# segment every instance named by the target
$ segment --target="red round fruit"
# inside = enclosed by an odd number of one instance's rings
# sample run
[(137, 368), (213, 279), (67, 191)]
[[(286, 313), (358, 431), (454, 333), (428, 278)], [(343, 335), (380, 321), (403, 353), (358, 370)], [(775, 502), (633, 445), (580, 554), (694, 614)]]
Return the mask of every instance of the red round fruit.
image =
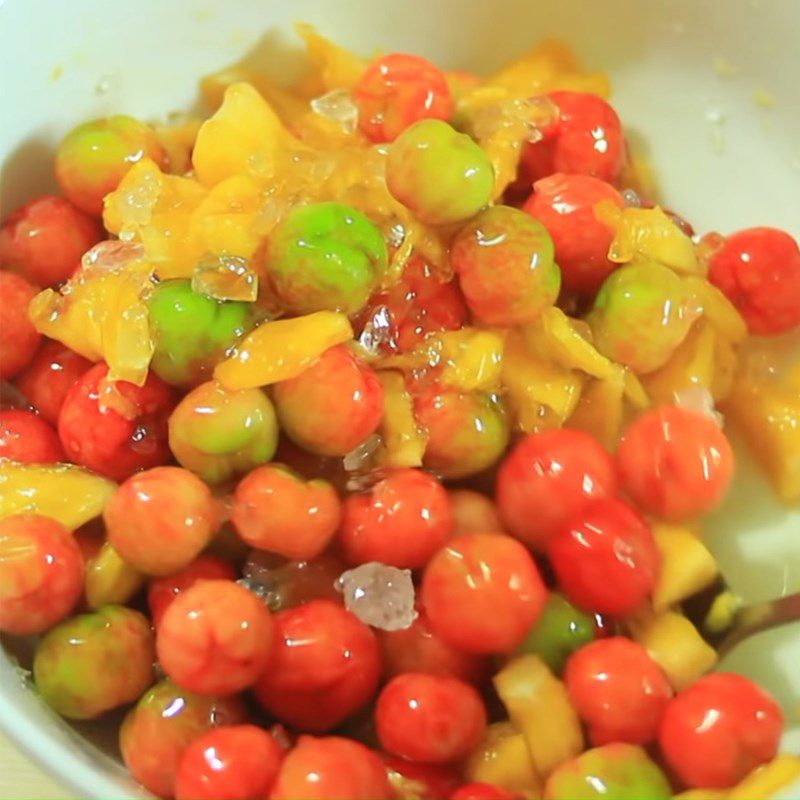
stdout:
[(409, 760), (421, 763), (442, 764), (461, 761), (479, 744), (485, 731), (487, 719), (485, 707), (479, 694), (472, 686), (455, 678), (419, 673), (406, 673), (391, 679), (378, 696), (375, 711), (376, 732), (383, 749)]
[(316, 557), (325, 550), (340, 524), (342, 513), (340, 501), (333, 486), (325, 480), (315, 479), (307, 481), (283, 464), (267, 464), (253, 470), (240, 481), (235, 492), (231, 519), (239, 535), (249, 546), (279, 554), (289, 559), (308, 560)]
[(47, 517), (31, 514), (7, 516), (0, 521), (0, 631), (20, 636), (42, 633), (66, 617), (75, 607), (83, 592), (84, 563), (80, 548), (69, 531), (58, 522)]
[(665, 406), (642, 413), (626, 429), (616, 455), (616, 461), (622, 487), (644, 511), (670, 521), (682, 521), (706, 514), (718, 506), (731, 482), (734, 466), (733, 452), (726, 437), (716, 422), (702, 413), (673, 406)]
[(380, 757), (386, 767), (392, 789), (397, 797), (446, 798), (460, 782), (459, 767), (454, 765), (424, 764), (410, 761), (388, 753), (380, 753)]
[(276, 629), (274, 648), (269, 668), (261, 675), (254, 688), (257, 700), (270, 714), (291, 727), (314, 733), (324, 732), (337, 726), (366, 704), (373, 695), (378, 685), (381, 668), (378, 643), (370, 628), (340, 606), (328, 600), (313, 600), (305, 604), (279, 612), (274, 618)]
[(539, 141), (525, 145), (521, 161), (521, 168), (528, 180), (535, 181), (553, 173), (575, 173), (588, 175), (613, 184), (618, 178), (625, 159), (625, 144), (620, 121), (615, 111), (605, 100), (591, 93), (568, 91), (553, 91), (546, 96), (558, 108), (558, 120), (544, 131), (544, 137)]
[(366, 493), (352, 494), (345, 499), (339, 541), (346, 559), (354, 565), (375, 561), (400, 568), (418, 568), (424, 566), (430, 558), (447, 540), (453, 529), (453, 521), (447, 492), (436, 478), (420, 470), (412, 469), (397, 469), (390, 472)]
[(611, 637), (592, 642), (582, 647), (568, 659), (564, 674), (564, 680), (572, 704), (587, 727), (592, 744), (596, 746), (617, 742), (636, 744), (646, 744), (656, 739), (663, 714), (673, 694), (671, 687), (664, 674), (642, 646), (625, 637)]
[(454, 647), (473, 653), (508, 653), (519, 645), (544, 608), (547, 591), (534, 561), (525, 548), (515, 540), (502, 534), (468, 534), (454, 539), (431, 559), (424, 573), (421, 590), (421, 599), (434, 632)]
[(772, 335), (786, 332), (800, 325), (800, 250), (796, 241), (787, 232), (767, 227), (758, 227), (741, 231), (728, 237), (720, 249), (710, 258), (708, 279), (720, 289), (737, 308), (744, 318), (751, 332), (762, 335)]
[(285, 433), (296, 443), (305, 449), (321, 455), (344, 456), (360, 444), (378, 428), (383, 410), (383, 392), (374, 370), (355, 356), (348, 347), (340, 345), (327, 349), (317, 362), (297, 376), (276, 384), (273, 395), (278, 418)]
[(274, 738), (266, 731), (254, 725), (239, 725), (211, 729), (192, 742), (181, 755), (175, 782), (175, 800), (262, 800), (267, 797), (278, 773), (283, 756), (283, 751)]
[(598, 218), (595, 212), (597, 205), (606, 202), (622, 208), (624, 204), (618, 192), (609, 184), (587, 175), (556, 173), (535, 183), (533, 193), (523, 205), (524, 210), (543, 224), (552, 238), (555, 249), (555, 260), (561, 269), (563, 288), (571, 291), (589, 293), (596, 291), (608, 275), (617, 265), (608, 260), (607, 253), (614, 236), (614, 227)]
[(206, 580), (224, 580), (235, 581), (239, 575), (230, 563), (218, 557), (204, 554), (199, 556), (184, 568), (167, 576), (152, 579), (149, 583), (147, 595), (148, 606), (154, 626), (158, 627), (164, 614), (173, 601), (183, 592), (199, 581)]
[(448, 491), (454, 522), (454, 529), (453, 534), (457, 536), (469, 533), (501, 532), (505, 529), (496, 507), (490, 498), (479, 492), (467, 489), (454, 489)]
[(560, 587), (569, 600), (584, 610), (617, 616), (624, 616), (636, 610), (647, 598), (653, 590), (659, 570), (660, 558), (650, 527), (634, 508), (622, 501), (613, 499), (599, 499), (584, 507), (548, 541), (548, 554)]
[(359, 314), (356, 329), (363, 332), (366, 325), (371, 322), (374, 330), (377, 321), (379, 325), (388, 325), (388, 332), (377, 347), (381, 353), (408, 352), (425, 339), (428, 334), (458, 329), (467, 323), (468, 315), (466, 305), (457, 281), (453, 280), (443, 282), (441, 276), (419, 256), (413, 254), (407, 262), (400, 280), (388, 289), (372, 296), (364, 310)]
[(223, 695), (232, 694), (252, 686), (265, 670), (273, 650), (273, 620), (265, 604), (249, 590), (227, 580), (207, 580), (197, 582), (178, 596), (165, 611), (157, 632), (157, 655), (164, 672), (180, 687), (201, 695)]
[(0, 458), (6, 458), (25, 463), (48, 463), (65, 461), (65, 457), (58, 437), (54, 429), (38, 415), (29, 411), (18, 409), (0, 409)]
[(592, 500), (616, 495), (617, 484), (613, 460), (596, 440), (584, 432), (566, 429), (554, 429), (526, 435), (502, 462), (497, 476), (496, 499), (498, 510), (506, 528), (511, 534), (536, 550), (542, 551), (546, 549), (548, 539), (562, 527), (566, 521)]
[(417, 121), (430, 118), (448, 120), (454, 111), (454, 105), (444, 73), (429, 61), (416, 55), (393, 53), (377, 59), (370, 64), (353, 88), (353, 96), (359, 111), (359, 128), (372, 142), (385, 142), (394, 140), (402, 131)]
[(755, 768), (772, 760), (777, 753), (783, 728), (783, 717), (779, 707), (769, 695), (744, 676), (731, 673), (716, 673), (704, 677), (677, 695), (669, 704), (662, 719), (659, 736), (660, 751), (667, 764), (682, 783), (692, 787), (725, 789), (736, 784)]
[(433, 631), (423, 608), (418, 607), (418, 616), (408, 628), (391, 631), (381, 631), (377, 633), (383, 657), (384, 675), (391, 678), (403, 673), (414, 672), (453, 677), (469, 683), (479, 684), (487, 674), (488, 663), (483, 657), (463, 651), (454, 647)]
[(58, 434), (67, 457), (76, 463), (117, 481), (124, 480), (138, 470), (148, 469), (167, 462), (171, 457), (167, 441), (167, 420), (174, 404), (173, 391), (153, 373), (149, 374), (143, 386), (139, 387), (125, 381), (107, 382), (108, 366), (99, 362), (78, 380), (66, 395), (58, 418)]
[(37, 288), (21, 277), (6, 271), (0, 271), (0, 332), (0, 379), (10, 379), (28, 365), (37, 349), (41, 338), (28, 317), (28, 305), (37, 292)]
[(519, 800), (519, 796), (511, 793), (499, 787), (490, 784), (480, 783), (463, 784), (449, 796), (449, 800)]
[(340, 737), (322, 737), (301, 736), (296, 745), (284, 758), (277, 780), (270, 796), (270, 800), (341, 800), (388, 800), (393, 797), (384, 767), (377, 755), (358, 742)]
[(43, 195), (28, 202), (17, 208), (0, 227), (0, 267), (10, 268), (38, 286), (51, 286), (67, 280), (80, 264), (82, 255), (103, 238), (103, 229), (97, 220), (81, 211), (69, 201), (59, 196)]
[(168, 575), (186, 567), (208, 544), (219, 525), (219, 513), (217, 502), (206, 484), (189, 471), (178, 467), (166, 466), (152, 469), (133, 475), (122, 483), (108, 501), (103, 514), (109, 542), (125, 561), (143, 573), (150, 575)]
[(17, 376), (14, 383), (45, 420), (53, 425), (57, 425), (59, 414), (65, 397), (76, 381), (92, 367), (91, 362), (59, 342), (51, 339), (44, 339), (41, 346), (27, 366)]

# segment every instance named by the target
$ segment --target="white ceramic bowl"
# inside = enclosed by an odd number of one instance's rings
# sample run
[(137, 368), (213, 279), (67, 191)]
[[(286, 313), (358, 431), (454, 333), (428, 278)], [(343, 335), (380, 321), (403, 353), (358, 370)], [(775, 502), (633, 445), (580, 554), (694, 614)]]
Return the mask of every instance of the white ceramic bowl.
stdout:
[[(338, 41), (368, 54), (376, 47), (416, 51), (446, 65), (479, 71), (494, 68), (544, 37), (558, 36), (572, 43), (590, 66), (608, 71), (614, 87), (613, 101), (627, 125), (648, 142), (667, 202), (701, 229), (731, 230), (757, 224), (775, 225), (800, 236), (800, 46), (800, 4), (795, 0), (491, 0), (224, 0), (0, 0), (0, 69), (4, 118), (0, 131), (0, 199), (4, 214), (15, 204), (51, 187), (52, 146), (75, 123), (116, 111), (150, 118), (189, 107), (197, 97), (197, 78), (266, 43), (280, 52), (280, 70), (289, 75), (298, 65), (291, 24), (307, 20)], [(729, 503), (710, 525), (708, 536), (733, 587), (750, 600), (800, 589), (800, 512), (780, 508), (754, 470), (744, 467)], [(47, 710), (25, 686), (5, 651), (0, 650), (0, 725), (24, 749), (83, 797), (111, 799), (144, 796), (116, 761)], [(800, 748), (797, 718), (800, 687), (800, 624), (758, 638), (734, 654), (727, 664), (765, 683), (780, 699), (793, 728), (785, 745), (797, 752)], [(787, 797), (800, 797), (800, 784), (787, 790)]]

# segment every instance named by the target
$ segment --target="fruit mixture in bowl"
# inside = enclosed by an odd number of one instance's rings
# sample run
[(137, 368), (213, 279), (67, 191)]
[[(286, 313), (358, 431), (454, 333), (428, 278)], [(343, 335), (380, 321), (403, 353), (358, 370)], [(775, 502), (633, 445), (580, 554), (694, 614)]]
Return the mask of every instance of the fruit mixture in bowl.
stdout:
[(61, 195), (34, 197), (0, 226), (0, 632), (30, 644), (32, 683), (44, 702), (67, 720), (92, 720), (122, 709), (118, 750), (131, 775), (154, 795), (181, 800), (448, 798), (766, 798), (800, 775), (800, 757), (778, 752), (785, 719), (777, 703), (748, 677), (713, 670), (719, 657), (712, 644), (735, 601), (702, 537), (703, 517), (723, 503), (736, 465), (726, 431), (735, 426), (784, 502), (800, 500), (800, 364), (786, 356), (788, 336), (800, 326), (800, 250), (790, 234), (768, 227), (706, 234), (659, 201), (651, 170), (629, 147), (603, 74), (585, 72), (563, 45), (547, 42), (488, 78), (444, 70), (415, 54), (393, 53), (362, 60), (302, 26), (310, 69), (289, 88), (241, 65), (204, 78), (200, 86), (210, 114), (155, 127), (123, 114), (80, 124), (60, 142), (54, 164)]

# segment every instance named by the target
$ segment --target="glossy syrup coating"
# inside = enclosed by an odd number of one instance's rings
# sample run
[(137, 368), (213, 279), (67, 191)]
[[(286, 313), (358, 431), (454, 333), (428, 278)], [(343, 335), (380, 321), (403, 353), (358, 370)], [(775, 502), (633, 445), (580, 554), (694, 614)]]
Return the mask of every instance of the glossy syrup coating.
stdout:
[(548, 556), (556, 574), (559, 586), (568, 599), (582, 610), (615, 616), (624, 616), (636, 610), (652, 592), (659, 570), (660, 559), (650, 527), (634, 508), (621, 500), (600, 498), (582, 509), (551, 537), (548, 543)]
[(618, 178), (625, 160), (625, 143), (619, 118), (615, 111), (605, 100), (591, 93), (571, 91), (554, 91), (545, 95), (558, 109), (557, 120), (545, 129), (543, 138), (539, 141), (526, 144), (523, 149), (521, 168), (527, 180), (535, 181), (553, 173), (577, 173), (591, 176), (613, 184)]
[(301, 736), (292, 750), (285, 756), (269, 800), (346, 800), (389, 800), (393, 795), (388, 782), (385, 768), (376, 754), (356, 741), (340, 737), (323, 737)]
[(60, 462), (65, 460), (61, 444), (55, 430), (40, 416), (30, 411), (19, 409), (0, 409), (0, 458), (7, 458), (24, 463), (43, 463)]
[(299, 315), (328, 310), (354, 314), (362, 308), (380, 281), (387, 267), (388, 257), (387, 248), (380, 230), (360, 211), (339, 203), (325, 202), (295, 207), (283, 217), (268, 239), (265, 255), (265, 267), (270, 287), (281, 306), (290, 313)]
[(510, 433), (508, 419), (498, 398), (483, 392), (462, 392), (435, 384), (413, 389), (414, 412), (417, 422), (426, 432), (428, 437), (423, 461), (425, 468), (445, 478), (457, 479), (476, 474), (490, 467), (499, 459), (506, 448)]
[(412, 253), (397, 283), (372, 296), (359, 318), (360, 323), (354, 327), (362, 330), (384, 306), (391, 320), (390, 336), (379, 344), (378, 351), (382, 353), (407, 352), (423, 341), (427, 334), (458, 329), (467, 323), (468, 313), (463, 295), (456, 280), (443, 280), (441, 275), (422, 258)]
[(339, 543), (348, 562), (354, 565), (375, 561), (400, 568), (421, 568), (429, 559), (445, 542), (453, 531), (453, 520), (448, 495), (441, 483), (434, 477), (420, 470), (412, 469), (399, 469), (391, 471), (366, 492), (350, 494), (344, 501)]
[(669, 800), (673, 794), (669, 782), (664, 774), (641, 747), (624, 743), (613, 743), (585, 751), (580, 755), (561, 764), (548, 777), (544, 790), (544, 799), (549, 800), (562, 800), (616, 798), (620, 800)]
[(168, 466), (151, 469), (132, 476), (120, 485), (105, 507), (103, 515), (109, 542), (126, 562), (147, 575), (168, 575), (187, 566), (208, 544), (219, 525), (219, 512), (217, 503), (206, 484), (186, 469)]
[(782, 712), (771, 696), (746, 677), (731, 673), (717, 673), (703, 677), (676, 696), (668, 706), (662, 718), (658, 740), (661, 754), (667, 764), (681, 782), (691, 787), (716, 788), (725, 789), (738, 783), (753, 769), (772, 760), (777, 753), (784, 724)]
[(593, 437), (583, 432), (566, 429), (553, 429), (530, 434), (521, 439), (504, 459), (498, 472), (496, 486), (496, 500), (499, 513), (507, 530), (527, 545), (539, 551), (546, 549), (548, 539), (562, 527), (569, 517), (576, 513), (591, 500), (616, 495), (617, 481), (612, 458)]
[(159, 283), (148, 297), (148, 314), (154, 345), (151, 369), (167, 383), (180, 386), (193, 386), (208, 378), (216, 363), (224, 359), (226, 352), (252, 326), (252, 304), (233, 301), (221, 301), (193, 291), (189, 280), (172, 280)]
[[(172, 390), (151, 372), (142, 387), (123, 381), (109, 383), (106, 379), (108, 368), (105, 363), (98, 363), (87, 372), (72, 386), (65, 398), (58, 418), (58, 432), (65, 453), (70, 460), (113, 480), (122, 481), (138, 470), (154, 467), (169, 461), (169, 450), (167, 444), (167, 418), (174, 404)], [(120, 406), (125, 412), (125, 416), (114, 408)]]
[(148, 606), (153, 624), (157, 629), (165, 612), (178, 595), (199, 581), (204, 580), (224, 580), (235, 581), (239, 575), (230, 563), (213, 555), (204, 554), (199, 556), (182, 569), (165, 576), (151, 579), (148, 586), (147, 597)]
[(312, 600), (303, 605), (284, 610), (274, 616), (276, 632), (274, 650), (269, 666), (262, 674), (254, 688), (256, 699), (273, 716), (293, 728), (312, 733), (321, 733), (335, 728), (368, 702), (377, 688), (381, 670), (380, 653), (377, 641), (371, 629), (339, 605), (327, 600)]
[(586, 319), (591, 328), (595, 346), (599, 352), (616, 362), (631, 368), (636, 374), (646, 374), (664, 366), (687, 336), (699, 313), (697, 303), (688, 286), (670, 269), (655, 261), (623, 265), (613, 272), (602, 285), (596, 296), (592, 310)]
[(751, 332), (760, 335), (774, 335), (789, 331), (800, 325), (800, 250), (797, 243), (788, 233), (774, 228), (758, 227), (740, 231), (726, 238), (720, 249), (710, 257), (708, 279), (725, 294), (743, 316)]
[(509, 326), (535, 321), (545, 309), (554, 304), (560, 291), (561, 277), (559, 269), (554, 260), (553, 242), (543, 224), (516, 208), (499, 205), (483, 211), (460, 230), (451, 245), (450, 261), (459, 278), (459, 282), (473, 317), (486, 325)]
[(416, 123), (401, 133), (389, 148), (386, 163), (386, 184), (392, 196), (413, 213), (418, 220), (431, 225), (447, 225), (467, 219), (482, 209), (491, 199), (494, 182), (494, 174), (492, 164), (488, 156), (474, 140), (440, 120), (428, 119)]
[(262, 390), (257, 388), (234, 391), (226, 389), (218, 381), (209, 381), (198, 386), (184, 396), (175, 408), (169, 419), (169, 447), (178, 462), (208, 483), (220, 483), (270, 460), (276, 451), (278, 437), (278, 425), (273, 404)]
[(353, 96), (359, 112), (358, 122), (359, 128), (370, 141), (378, 143), (391, 141), (412, 124), (422, 119), (434, 118), (447, 121), (453, 114), (454, 104), (445, 75), (440, 69), (429, 61), (416, 55), (401, 53), (390, 53), (373, 61), (363, 73), (353, 88)]
[(28, 305), (37, 292), (37, 288), (19, 275), (3, 270), (0, 274), (0, 329), (3, 334), (0, 338), (0, 379), (8, 379), (13, 377), (29, 364), (39, 345), (41, 337), (34, 327), (28, 316)]
[(617, 266), (608, 260), (607, 255), (615, 230), (595, 214), (595, 206), (608, 201), (619, 208), (623, 207), (622, 197), (611, 185), (589, 175), (557, 173), (535, 182), (533, 194), (523, 204), (523, 210), (542, 223), (552, 238), (555, 250), (555, 260), (561, 269), (562, 285), (567, 290), (584, 293), (594, 292), (613, 269)]
[(247, 718), (241, 700), (236, 697), (215, 698), (197, 695), (180, 689), (168, 678), (156, 684), (142, 695), (135, 707), (128, 712), (119, 730), (119, 743), (123, 761), (133, 778), (159, 797), (168, 798), (173, 796), (176, 776), (182, 754), (191, 743), (208, 730), (221, 726), (242, 724)]
[(376, 632), (381, 648), (384, 676), (389, 678), (408, 672), (415, 672), (452, 677), (474, 684), (480, 684), (488, 673), (489, 662), (482, 656), (465, 652), (453, 646), (433, 631), (424, 608), (418, 605), (417, 610), (418, 615), (409, 627), (397, 630)]
[(273, 736), (263, 729), (253, 725), (233, 725), (225, 727), (213, 728), (197, 738), (186, 748), (181, 756), (175, 780), (175, 800), (263, 800), (267, 798), (277, 775), (284, 752)]
[(117, 115), (81, 124), (68, 133), (57, 148), (55, 168), (56, 177), (63, 192), (72, 203), (87, 214), (98, 217), (102, 214), (104, 196), (115, 190), (124, 176), (136, 162), (147, 157), (166, 167), (166, 156), (153, 130), (148, 126), (129, 116)]
[(672, 689), (664, 674), (642, 646), (625, 637), (611, 637), (590, 643), (573, 653), (567, 662), (564, 679), (572, 704), (588, 728), (589, 737), (595, 746), (623, 741), (632, 744), (648, 744), (656, 739), (663, 714), (672, 696)]
[(306, 480), (283, 464), (268, 464), (253, 470), (239, 482), (235, 491), (231, 519), (240, 537), (251, 547), (268, 551), (290, 559), (307, 560), (315, 558), (324, 551), (338, 528), (341, 520), (341, 505), (338, 495), (331, 484), (321, 479)]
[(155, 679), (153, 667), (155, 658), (153, 636), (149, 621), (137, 611), (119, 605), (108, 605), (95, 612), (70, 618), (51, 630), (37, 645), (33, 665), (33, 676), (38, 691), (47, 704), (64, 717), (80, 720), (93, 719), (114, 708), (137, 700)]
[(157, 655), (164, 672), (180, 687), (195, 693), (210, 696), (233, 694), (253, 685), (266, 668), (273, 648), (273, 620), (265, 604), (249, 590), (228, 580), (203, 580), (195, 583), (176, 597), (163, 614), (157, 632)]
[(81, 211), (66, 199), (52, 195), (42, 195), (18, 207), (0, 226), (0, 267), (17, 272), (35, 285), (46, 287), (66, 281), (80, 264), (82, 255), (103, 238), (103, 229), (97, 220)]
[(20, 636), (42, 633), (64, 618), (74, 609), (83, 591), (84, 564), (80, 548), (69, 530), (56, 521), (44, 516), (26, 514), (6, 517), (0, 521), (0, 631)]
[(719, 505), (730, 485), (734, 469), (734, 455), (727, 438), (715, 420), (699, 412), (672, 406), (664, 406), (643, 413), (628, 426), (616, 454), (616, 462), (622, 487), (644, 511), (669, 521), (689, 520), (710, 512)]
[(449, 489), (448, 493), (454, 524), (453, 534), (458, 536), (467, 533), (478, 533), (490, 531), (500, 532), (505, 529), (500, 517), (497, 508), (490, 498), (479, 492), (468, 489)]
[(403, 797), (409, 794), (418, 794), (423, 797), (438, 798), (447, 797), (454, 787), (458, 785), (460, 779), (458, 769), (453, 765), (423, 764), (412, 762), (389, 753), (380, 753), (379, 755), (386, 768), (390, 784), (397, 797)]
[(376, 731), (382, 747), (386, 750), (409, 760), (421, 763), (452, 763), (463, 759), (481, 742), (486, 726), (486, 710), (479, 694), (472, 686), (455, 678), (421, 673), (404, 673), (390, 680), (380, 693), (375, 710)]
[(90, 361), (59, 342), (45, 338), (29, 363), (15, 378), (15, 384), (23, 394), (36, 409), (42, 418), (53, 425), (57, 425), (59, 414), (64, 400), (69, 390), (79, 378), (89, 370), (92, 365)]
[(519, 645), (544, 608), (547, 592), (534, 560), (519, 542), (502, 534), (483, 533), (463, 535), (454, 539), (430, 559), (424, 573), (420, 595), (433, 630), (454, 647), (473, 653), (507, 653)]
[(295, 377), (281, 382), (275, 386), (273, 396), (279, 421), (284, 432), (297, 444), (313, 453), (331, 456), (343, 456), (360, 444), (377, 429), (382, 413), (383, 391), (373, 369), (359, 359), (343, 344), (325, 350), (317, 362)]

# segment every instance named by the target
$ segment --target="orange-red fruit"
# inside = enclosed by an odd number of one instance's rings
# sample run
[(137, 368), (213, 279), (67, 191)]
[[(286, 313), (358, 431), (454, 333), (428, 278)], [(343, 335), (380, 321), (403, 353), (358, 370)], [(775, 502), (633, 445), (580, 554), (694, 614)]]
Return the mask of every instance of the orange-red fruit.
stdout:
[(306, 481), (291, 469), (281, 464), (267, 464), (253, 470), (241, 480), (235, 491), (231, 519), (240, 537), (251, 547), (266, 550), (295, 560), (311, 560), (324, 551), (338, 528), (341, 517), (341, 504), (333, 486), (326, 481), (318, 479)]
[(278, 773), (283, 755), (283, 751), (272, 735), (255, 725), (239, 725), (212, 729), (193, 741), (182, 754), (176, 775), (175, 786), (175, 800), (264, 800), (268, 795)]
[(455, 678), (417, 673), (405, 673), (394, 678), (385, 686), (378, 698), (375, 713), (376, 732), (383, 748), (408, 760), (423, 763), (442, 764), (461, 761), (480, 743), (486, 727), (486, 711), (481, 697), (472, 686)]
[(65, 457), (58, 437), (54, 429), (38, 415), (30, 411), (18, 409), (0, 409), (0, 458), (6, 458), (25, 463), (48, 463), (64, 461)]
[(69, 531), (57, 521), (40, 515), (27, 514), (10, 516), (0, 520), (0, 631), (16, 635), (41, 634), (63, 619), (73, 610), (83, 591), (84, 564), (80, 548)]
[(390, 788), (385, 768), (376, 754), (356, 741), (340, 737), (323, 737), (301, 736), (292, 750), (285, 756), (269, 800), (366, 800), (388, 800), (394, 795)]
[(28, 317), (28, 305), (37, 292), (37, 288), (21, 277), (6, 271), (0, 271), (0, 347), (0, 379), (10, 379), (28, 365), (37, 349), (41, 338)]
[(544, 608), (547, 592), (537, 567), (529, 553), (519, 542), (504, 534), (466, 534), (453, 539), (431, 559), (425, 570), (421, 588), (421, 598), (433, 630), (454, 647), (473, 653), (508, 653), (519, 645)]
[(712, 511), (722, 500), (731, 482), (734, 466), (734, 456), (727, 438), (715, 421), (699, 412), (672, 406), (664, 406), (643, 413), (632, 422), (626, 430), (615, 457), (622, 487), (644, 511), (669, 521), (680, 521), (694, 518)]
[(265, 604), (247, 589), (227, 580), (209, 580), (196, 583), (177, 597), (163, 615), (157, 633), (157, 656), (164, 671), (179, 687), (201, 695), (224, 695), (236, 693), (254, 684), (266, 669), (273, 646), (273, 621)]
[(0, 227), (0, 267), (9, 268), (39, 286), (51, 286), (67, 280), (80, 264), (82, 255), (102, 239), (104, 230), (97, 220), (81, 211), (69, 201), (59, 196), (43, 195), (28, 202), (17, 208)]

